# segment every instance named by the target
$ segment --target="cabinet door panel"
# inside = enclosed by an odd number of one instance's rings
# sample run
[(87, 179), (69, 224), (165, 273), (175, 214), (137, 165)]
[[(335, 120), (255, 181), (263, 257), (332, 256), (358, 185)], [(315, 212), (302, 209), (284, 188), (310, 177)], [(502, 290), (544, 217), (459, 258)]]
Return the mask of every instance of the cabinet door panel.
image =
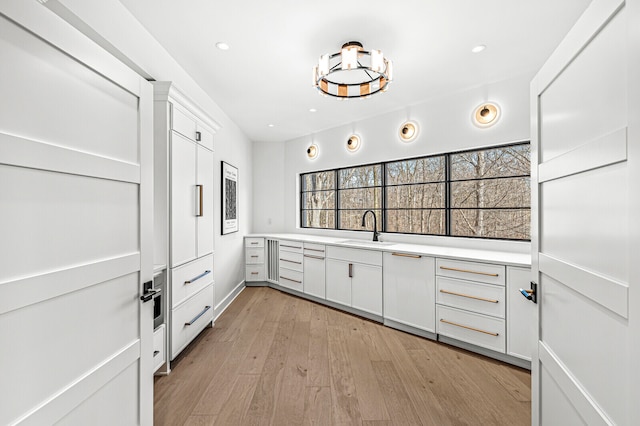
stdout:
[(529, 268), (525, 268), (507, 267), (507, 353), (513, 356), (525, 359), (530, 361), (534, 348), (536, 339), (535, 334), (535, 310), (537, 305), (523, 297), (519, 290), (520, 288), (527, 289), (530, 287), (530, 283), (531, 273)]
[(202, 185), (202, 199), (198, 200), (202, 207), (202, 216), (197, 216), (197, 256), (199, 257), (213, 252), (214, 245), (213, 214), (214, 205), (213, 196), (213, 186), (214, 182), (213, 171), (214, 162), (213, 157), (213, 153), (204, 147), (197, 145), (197, 185)]
[(418, 258), (401, 256), (395, 256), (391, 253), (384, 253), (384, 265), (383, 269), (384, 275), (384, 314), (385, 318), (417, 328), (435, 333), (435, 258), (422, 256)]
[(171, 230), (171, 266), (174, 267), (196, 258), (196, 189), (195, 185), (196, 175), (196, 144), (172, 131), (171, 152)]
[(304, 293), (309, 294), (324, 299), (326, 294), (325, 287), (325, 259), (321, 259), (316, 257), (309, 257), (313, 255), (304, 255)]
[(332, 259), (327, 259), (326, 278), (326, 299), (330, 301), (346, 305), (351, 307), (351, 279), (349, 276), (349, 263), (343, 261)]
[(353, 276), (351, 280), (352, 294), (352, 307), (364, 311), (378, 315), (382, 315), (382, 268), (379, 266), (375, 266), (353, 263)]

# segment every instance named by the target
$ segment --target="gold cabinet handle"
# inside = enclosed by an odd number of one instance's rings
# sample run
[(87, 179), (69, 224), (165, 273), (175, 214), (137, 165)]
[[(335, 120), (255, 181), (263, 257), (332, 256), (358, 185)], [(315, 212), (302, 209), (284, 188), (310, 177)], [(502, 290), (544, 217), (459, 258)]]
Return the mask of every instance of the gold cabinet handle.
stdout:
[(252, 242), (249, 244), (253, 245), (257, 245), (260, 243), (258, 242)]
[(469, 295), (450, 291), (441, 289), (440, 292), (441, 293), (453, 295), (468, 298), (483, 301), (493, 303), (499, 303), (499, 300), (485, 298), (477, 296)]
[(477, 271), (467, 270), (463, 269), (440, 266), (440, 269), (453, 271), (467, 273), (482, 275), (488, 276), (497, 277), (500, 275), (496, 273), (489, 273)]
[(302, 284), (302, 281), (300, 281), (292, 279), (286, 277), (280, 276), (280, 279), (282, 279), (286, 280), (300, 284)]
[(394, 256), (405, 257), (414, 258), (418, 259), (423, 257), (420, 255), (414, 255), (410, 254), (400, 253), (393, 252), (392, 255)]
[(282, 247), (284, 247), (298, 249), (302, 249), (302, 247), (288, 245), (282, 244), (279, 245)]
[(317, 259), (322, 260), (326, 259), (324, 257), (309, 255), (305, 254), (304, 257), (309, 258)]
[(197, 189), (198, 187), (199, 195), (199, 205), (197, 217), (202, 217), (203, 215), (203, 185), (196, 185)]
[(440, 322), (463, 328), (482, 333), (494, 336), (499, 336), (499, 334), (497, 333), (490, 332), (476, 328), (460, 324), (442, 319), (440, 319)]
[(304, 250), (313, 251), (320, 252), (324, 253), (325, 250), (320, 249), (306, 248), (305, 246)]
[(283, 261), (284, 261), (296, 264), (302, 264), (302, 262), (294, 261), (293, 261), (286, 259), (281, 258), (278, 260)]
[(260, 273), (258, 272), (251, 272), (251, 275), (257, 275)]

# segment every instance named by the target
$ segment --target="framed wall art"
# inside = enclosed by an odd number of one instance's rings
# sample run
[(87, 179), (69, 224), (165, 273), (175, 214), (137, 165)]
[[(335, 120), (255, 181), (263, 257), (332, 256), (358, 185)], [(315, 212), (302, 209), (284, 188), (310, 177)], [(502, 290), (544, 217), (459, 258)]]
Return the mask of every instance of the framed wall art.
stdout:
[(222, 227), (222, 235), (239, 231), (238, 230), (238, 169), (226, 162), (222, 161), (221, 167), (222, 173), (221, 186), (221, 199), (222, 213), (221, 217)]

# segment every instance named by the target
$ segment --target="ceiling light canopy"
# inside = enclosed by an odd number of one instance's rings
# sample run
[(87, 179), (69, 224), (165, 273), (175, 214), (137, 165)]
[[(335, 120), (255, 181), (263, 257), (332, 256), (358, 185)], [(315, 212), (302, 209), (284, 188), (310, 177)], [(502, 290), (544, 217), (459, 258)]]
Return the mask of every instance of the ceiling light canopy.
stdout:
[(417, 123), (412, 121), (408, 121), (401, 125), (399, 131), (399, 135), (400, 139), (404, 142), (411, 142), (417, 137), (418, 133), (418, 127)]
[(318, 65), (313, 68), (313, 84), (318, 90), (320, 94), (336, 97), (341, 99), (358, 98), (364, 98), (381, 91), (386, 91), (393, 78), (392, 73), (392, 62), (383, 56), (380, 50), (364, 51), (362, 43), (355, 41), (351, 41), (344, 44), (340, 52), (331, 54), (325, 54), (320, 57)]
[(500, 110), (497, 104), (493, 103), (484, 103), (477, 107), (474, 111), (474, 121), (477, 126), (482, 127), (489, 127), (496, 123), (500, 116)]

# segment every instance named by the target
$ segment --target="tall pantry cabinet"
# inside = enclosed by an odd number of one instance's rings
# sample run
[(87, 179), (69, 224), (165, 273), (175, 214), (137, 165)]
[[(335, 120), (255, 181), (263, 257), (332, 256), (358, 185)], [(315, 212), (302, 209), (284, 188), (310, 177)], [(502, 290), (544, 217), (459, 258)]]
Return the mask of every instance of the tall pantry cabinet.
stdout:
[(173, 360), (207, 325), (212, 324), (214, 307), (214, 263), (213, 188), (214, 180), (213, 137), (219, 126), (200, 108), (183, 95), (171, 82), (154, 82), (154, 200), (155, 264), (166, 264), (168, 281), (164, 305), (167, 322), (169, 360)]

